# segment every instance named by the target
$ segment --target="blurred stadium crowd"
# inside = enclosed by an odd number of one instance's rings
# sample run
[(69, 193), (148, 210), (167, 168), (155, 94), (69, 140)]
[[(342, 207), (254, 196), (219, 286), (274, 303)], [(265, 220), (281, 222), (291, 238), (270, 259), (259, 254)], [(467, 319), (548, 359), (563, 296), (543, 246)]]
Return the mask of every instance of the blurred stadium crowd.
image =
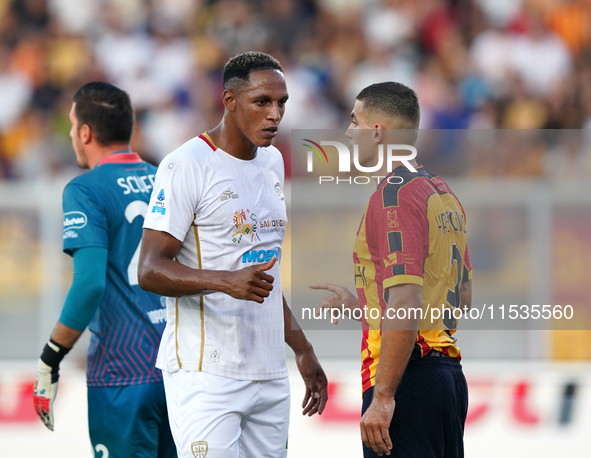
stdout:
[[(184, 141), (217, 124), (221, 113), (221, 70), (228, 57), (253, 48), (276, 56), (285, 68), (290, 97), (278, 147), (289, 156), (288, 130), (295, 128), (342, 128), (347, 125), (351, 106), (359, 89), (376, 81), (397, 80), (417, 90), (423, 111), (422, 129), (591, 129), (591, 0), (111, 0), (0, 0), (0, 178), (11, 179), (70, 173), (75, 165), (68, 134), (70, 128), (67, 116), (74, 90), (89, 80), (108, 80), (129, 92), (138, 114), (133, 148), (157, 165), (161, 158)], [(537, 144), (497, 144), (478, 141), (439, 149), (428, 158), (441, 167), (435, 172), (478, 176), (489, 175), (540, 176), (555, 175), (591, 177), (591, 150), (581, 130), (564, 138), (553, 136), (550, 147)]]

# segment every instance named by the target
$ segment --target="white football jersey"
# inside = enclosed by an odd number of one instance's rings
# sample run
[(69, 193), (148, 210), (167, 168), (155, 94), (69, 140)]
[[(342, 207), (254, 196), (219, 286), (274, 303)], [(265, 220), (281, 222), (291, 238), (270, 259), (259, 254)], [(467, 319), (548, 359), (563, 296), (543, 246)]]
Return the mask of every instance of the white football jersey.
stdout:
[[(195, 269), (236, 271), (248, 266), (265, 263), (275, 256), (281, 261), (281, 249), (287, 222), (285, 199), (283, 194), (284, 170), (282, 155), (275, 147), (258, 148), (254, 160), (240, 160), (216, 147), (208, 134), (192, 139), (167, 156), (159, 166), (143, 228), (166, 232), (183, 242), (175, 261)], [(221, 292), (206, 291), (198, 295), (167, 299), (167, 323), (160, 345), (156, 367), (171, 372), (179, 370), (200, 371), (240, 380), (269, 380), (287, 377), (284, 344), (283, 298), (278, 262), (267, 273), (274, 277), (273, 290), (263, 303), (235, 299)]]

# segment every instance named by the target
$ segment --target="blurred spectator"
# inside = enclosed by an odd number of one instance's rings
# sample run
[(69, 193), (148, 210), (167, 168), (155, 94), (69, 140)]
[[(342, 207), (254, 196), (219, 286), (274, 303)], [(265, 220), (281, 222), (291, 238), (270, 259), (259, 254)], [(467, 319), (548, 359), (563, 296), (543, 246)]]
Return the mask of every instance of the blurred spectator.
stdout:
[(416, 19), (415, 12), (412, 3), (406, 0), (385, 0), (382, 2), (373, 2), (365, 13), (365, 17), (363, 21), (364, 32), (369, 48), (376, 46), (391, 49), (401, 46), (414, 38), (415, 33), (414, 24)]
[(59, 24), (59, 28), (66, 34), (71, 35), (82, 35), (90, 30), (98, 15), (98, 9), (100, 5), (98, 2), (87, 2), (76, 0), (49, 0), (49, 7), (51, 14)]
[(8, 50), (3, 47), (0, 50), (0, 100), (2, 100), (2, 106), (0, 110), (0, 132), (6, 132), (18, 119), (25, 110), (33, 94), (33, 87), (27, 74), (17, 69), (10, 69), (8, 65)]
[(524, 0), (477, 0), (477, 3), (485, 14), (488, 22), (493, 27), (503, 28), (511, 24), (517, 17), (522, 10), (523, 6)]
[(527, 92), (536, 96), (547, 96), (572, 72), (573, 68), (570, 52), (563, 40), (557, 35), (547, 30), (541, 17), (536, 14), (526, 15), (525, 24), (525, 33), (518, 35), (511, 40), (510, 62), (512, 68), (516, 74), (525, 84)]
[(263, 15), (256, 10), (254, 2), (249, 2), (242, 0), (219, 0), (212, 8), (212, 13), (215, 17), (215, 20), (211, 20), (209, 24), (208, 30), (211, 35), (222, 47), (229, 55), (233, 55), (253, 49), (259, 49), (264, 46), (267, 37), (269, 32), (264, 26)]
[(509, 90), (509, 76), (511, 73), (511, 64), (510, 57), (512, 44), (510, 36), (499, 29), (491, 28), (478, 35), (472, 44), (470, 51), (470, 56), (475, 66), (476, 70), (485, 80), (490, 86), (494, 96), (501, 97), (505, 95)]
[(568, 46), (574, 56), (578, 56), (591, 42), (591, 12), (589, 8), (589, 2), (586, 0), (566, 0), (558, 2), (553, 2), (547, 13), (548, 25), (550, 29), (561, 37)]

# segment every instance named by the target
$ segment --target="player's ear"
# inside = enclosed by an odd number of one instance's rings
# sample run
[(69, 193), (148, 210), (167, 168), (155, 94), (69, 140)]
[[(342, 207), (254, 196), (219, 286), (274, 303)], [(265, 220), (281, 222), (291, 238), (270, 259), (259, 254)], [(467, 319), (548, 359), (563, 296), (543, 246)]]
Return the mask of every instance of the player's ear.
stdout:
[(228, 90), (224, 90), (224, 91), (222, 95), (223, 103), (225, 108), (230, 111), (234, 111), (236, 104), (236, 96), (232, 91)]
[(92, 141), (93, 137), (93, 133), (92, 130), (88, 124), (85, 124), (80, 127), (79, 132), (79, 136), (81, 140), (82, 144), (88, 144)]
[(373, 139), (376, 144), (381, 144), (384, 138), (384, 127), (379, 124), (375, 124), (374, 127)]

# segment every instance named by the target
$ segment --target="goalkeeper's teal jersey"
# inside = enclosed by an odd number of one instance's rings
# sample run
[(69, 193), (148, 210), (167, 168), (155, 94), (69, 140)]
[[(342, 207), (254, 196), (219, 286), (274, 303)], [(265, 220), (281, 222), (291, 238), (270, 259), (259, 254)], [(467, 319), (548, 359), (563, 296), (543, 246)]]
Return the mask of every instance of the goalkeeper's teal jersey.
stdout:
[(90, 171), (72, 180), (64, 190), (63, 199), (64, 220), (63, 225), (63, 251), (71, 255), (77, 249), (85, 247), (99, 247), (108, 249), (106, 285), (104, 297), (89, 326), (92, 335), (88, 355), (87, 383), (89, 387), (122, 386), (162, 381), (160, 370), (155, 368), (156, 354), (166, 319), (164, 303), (159, 296), (142, 290), (138, 285), (137, 268), (144, 216), (147, 210), (156, 171), (155, 167), (145, 162), (135, 153), (115, 153), (106, 157)]

